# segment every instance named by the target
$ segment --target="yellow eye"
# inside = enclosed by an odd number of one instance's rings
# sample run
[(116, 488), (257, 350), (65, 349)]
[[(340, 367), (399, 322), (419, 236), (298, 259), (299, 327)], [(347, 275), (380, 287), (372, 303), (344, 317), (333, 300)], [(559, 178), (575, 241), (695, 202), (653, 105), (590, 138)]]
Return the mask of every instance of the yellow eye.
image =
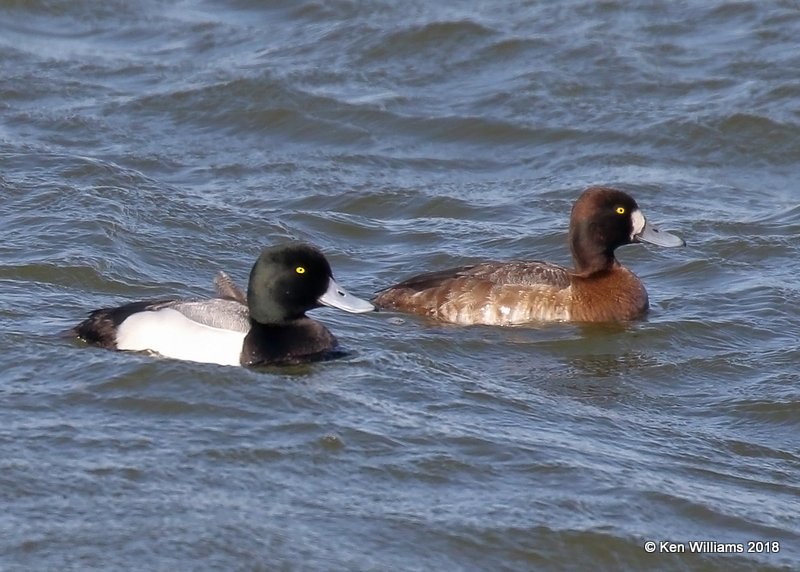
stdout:
[(616, 213), (621, 215), (624, 214), (625, 214), (626, 210), (624, 207), (620, 206), (616, 208)]
[(300, 274), (304, 274), (306, 271), (306, 270), (303, 266), (299, 266), (295, 268), (296, 273)]

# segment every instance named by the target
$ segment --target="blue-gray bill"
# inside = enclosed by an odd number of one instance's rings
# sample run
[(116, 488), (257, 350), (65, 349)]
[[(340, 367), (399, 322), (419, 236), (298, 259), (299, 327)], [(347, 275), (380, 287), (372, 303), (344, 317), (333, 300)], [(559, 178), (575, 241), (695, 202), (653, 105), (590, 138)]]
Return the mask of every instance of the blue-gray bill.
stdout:
[(335, 280), (331, 278), (326, 292), (318, 298), (318, 302), (323, 305), (336, 308), (353, 313), (363, 313), (372, 311), (376, 308), (369, 302), (351, 294), (337, 284)]
[(681, 238), (669, 232), (660, 230), (659, 228), (646, 221), (644, 226), (640, 232), (634, 236), (634, 240), (638, 242), (644, 242), (664, 247), (678, 247), (685, 246), (686, 242)]

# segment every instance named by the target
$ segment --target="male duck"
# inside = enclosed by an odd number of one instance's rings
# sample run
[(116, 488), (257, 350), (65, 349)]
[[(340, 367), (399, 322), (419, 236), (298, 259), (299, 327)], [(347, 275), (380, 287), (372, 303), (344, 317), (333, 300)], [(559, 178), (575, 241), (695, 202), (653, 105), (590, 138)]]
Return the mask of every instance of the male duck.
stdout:
[(572, 209), (569, 232), (569, 241), (575, 268), (571, 270), (554, 264), (538, 261), (488, 262), (428, 273), (413, 277), (379, 292), (374, 301), (378, 307), (416, 314), (447, 322), (464, 324), (508, 325), (547, 321), (599, 322), (628, 321), (642, 317), (648, 309), (648, 296), (640, 279), (617, 261), (613, 252), (620, 246), (640, 241), (666, 247), (685, 246), (681, 238), (658, 229), (647, 221), (633, 198), (622, 191), (605, 187), (594, 187), (586, 190), (575, 203)]
[(227, 274), (217, 279), (217, 287), (222, 297), (200, 300), (165, 300), (134, 302), (118, 307), (95, 310), (71, 332), (91, 344), (116, 350), (151, 351), (169, 358), (225, 365), (257, 366), (271, 364), (293, 364), (322, 359), (337, 346), (337, 340), (326, 327), (305, 315), (306, 311), (325, 305), (356, 313), (373, 311), (373, 305), (348, 293), (334, 281), (329, 263), (320, 251), (309, 245), (294, 243), (264, 249), (252, 268), (245, 301)]

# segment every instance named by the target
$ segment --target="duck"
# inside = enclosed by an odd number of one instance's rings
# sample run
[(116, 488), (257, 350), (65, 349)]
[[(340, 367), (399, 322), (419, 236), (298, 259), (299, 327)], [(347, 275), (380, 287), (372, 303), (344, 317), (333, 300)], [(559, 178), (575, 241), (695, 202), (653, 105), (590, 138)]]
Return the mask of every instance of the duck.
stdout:
[(647, 243), (668, 248), (685, 246), (685, 241), (674, 234), (661, 230), (647, 220), (633, 197), (618, 189), (602, 186), (587, 188), (576, 200), (571, 211), (568, 239), (574, 265), (572, 269), (548, 262), (535, 260), (490, 261), (417, 275), (379, 291), (373, 300), (378, 309), (420, 315), (432, 320), (454, 324), (503, 326), (548, 322), (626, 322), (642, 318), (649, 309), (648, 293), (640, 279), (615, 258), (615, 249), (633, 243)]
[(306, 243), (288, 243), (263, 249), (251, 269), (246, 295), (237, 287), (227, 274), (222, 273), (216, 278), (217, 297), (197, 300), (165, 299), (130, 302), (120, 306), (94, 310), (70, 331), (73, 335), (91, 345), (114, 350), (147, 352), (174, 359), (223, 365), (249, 367), (297, 364), (321, 360), (334, 355), (338, 346), (337, 338), (321, 323), (307, 316), (307, 311), (326, 305), (354, 314), (374, 311), (374, 305), (349, 293), (335, 281), (330, 264), (319, 249)]

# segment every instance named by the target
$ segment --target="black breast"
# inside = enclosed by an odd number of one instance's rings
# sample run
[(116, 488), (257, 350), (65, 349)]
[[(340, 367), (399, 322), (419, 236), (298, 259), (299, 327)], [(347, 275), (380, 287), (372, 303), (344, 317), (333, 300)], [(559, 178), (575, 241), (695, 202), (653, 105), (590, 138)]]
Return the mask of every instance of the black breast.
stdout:
[(248, 366), (296, 364), (325, 359), (327, 354), (336, 349), (337, 341), (331, 332), (320, 323), (309, 318), (303, 318), (287, 324), (276, 324), (266, 325), (253, 322), (253, 326), (245, 338), (240, 359), (242, 366)]

